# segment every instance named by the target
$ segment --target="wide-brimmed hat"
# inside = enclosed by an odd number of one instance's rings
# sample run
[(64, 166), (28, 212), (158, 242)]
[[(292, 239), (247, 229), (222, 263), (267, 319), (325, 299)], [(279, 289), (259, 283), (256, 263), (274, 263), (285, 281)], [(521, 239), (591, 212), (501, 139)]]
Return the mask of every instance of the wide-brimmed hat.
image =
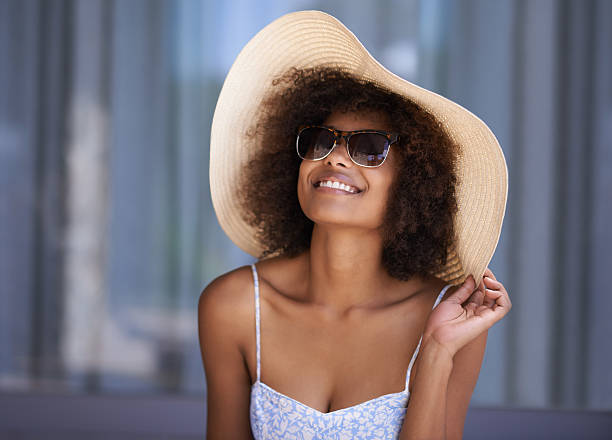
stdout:
[(481, 279), (498, 243), (507, 201), (507, 169), (504, 155), (496, 138), (486, 124), (465, 108), (435, 93), (422, 88), (393, 74), (373, 58), (353, 33), (334, 17), (319, 11), (301, 11), (284, 15), (263, 28), (244, 47), (231, 67), (220, 92), (212, 123), (210, 149), (210, 186), (213, 205), (220, 225), (233, 242), (247, 253), (259, 257), (263, 250), (255, 230), (246, 222), (238, 196), (239, 175), (254, 145), (240, 138), (257, 118), (258, 108), (273, 86), (271, 81), (292, 68), (307, 68), (319, 66), (334, 66), (360, 79), (369, 81), (411, 100), (436, 118), (460, 150), (457, 165), (457, 193), (458, 211), (455, 218), (456, 239), (445, 267), (434, 275), (452, 284), (460, 283), (471, 273), (477, 281)]

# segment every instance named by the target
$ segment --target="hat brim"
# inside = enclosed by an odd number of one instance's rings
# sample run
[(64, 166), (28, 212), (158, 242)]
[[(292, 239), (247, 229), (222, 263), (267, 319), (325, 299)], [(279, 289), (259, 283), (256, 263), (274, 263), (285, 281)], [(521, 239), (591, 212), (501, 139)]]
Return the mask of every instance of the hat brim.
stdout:
[(495, 136), (483, 121), (463, 107), (435, 93), (420, 87), (390, 72), (373, 57), (349, 29), (334, 17), (319, 11), (301, 11), (284, 15), (268, 25), (255, 35), (242, 50), (231, 67), (220, 93), (212, 122), (210, 148), (210, 187), (213, 206), (222, 229), (236, 245), (249, 254), (258, 257), (263, 250), (252, 227), (244, 221), (236, 192), (239, 174), (250, 154), (248, 143), (237, 140), (237, 133), (246, 130), (255, 120), (257, 109), (272, 86), (272, 80), (293, 67), (304, 68), (323, 65), (336, 67), (405, 97), (433, 115), (460, 149), (457, 166), (457, 190), (458, 212), (455, 219), (456, 241), (445, 267), (434, 275), (452, 284), (460, 283), (471, 273), (477, 281), (481, 279), (498, 243), (506, 207), (508, 172), (503, 152)]

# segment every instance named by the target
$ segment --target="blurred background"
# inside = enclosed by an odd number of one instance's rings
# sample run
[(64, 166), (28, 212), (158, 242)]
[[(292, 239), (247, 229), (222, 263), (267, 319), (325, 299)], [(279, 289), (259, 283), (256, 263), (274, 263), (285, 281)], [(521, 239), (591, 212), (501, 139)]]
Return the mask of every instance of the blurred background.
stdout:
[(196, 310), (200, 291), (218, 275), (254, 260), (225, 237), (212, 210), (208, 180), (210, 122), (223, 80), (238, 52), (257, 31), (286, 12), (303, 9), (322, 9), (343, 21), (381, 63), (402, 77), (456, 101), (483, 119), (498, 137), (506, 158), (510, 175), (507, 210), (499, 245), (490, 267), (507, 288), (515, 305), (510, 315), (490, 331), (486, 354), (466, 425), (466, 439), (479, 437), (472, 425), (497, 416), (512, 431), (513, 420), (534, 420), (532, 434), (550, 415), (586, 425), (595, 436), (612, 427), (612, 254), (612, 2), (608, 0), (338, 0), (178, 1), (130, 0), (0, 0), (0, 438), (136, 438), (204, 438), (206, 386), (198, 345)]

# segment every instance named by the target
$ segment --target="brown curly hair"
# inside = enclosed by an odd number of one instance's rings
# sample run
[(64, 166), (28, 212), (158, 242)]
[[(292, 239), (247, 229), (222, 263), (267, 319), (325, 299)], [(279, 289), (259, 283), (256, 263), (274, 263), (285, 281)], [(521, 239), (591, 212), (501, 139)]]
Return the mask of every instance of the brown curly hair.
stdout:
[(257, 230), (257, 237), (264, 248), (260, 258), (272, 255), (295, 256), (310, 248), (313, 223), (302, 211), (296, 194), (300, 161), (295, 150), (296, 135), (300, 126), (322, 124), (334, 111), (351, 112), (375, 112), (387, 115), (392, 131), (399, 133), (399, 141), (393, 147), (399, 154), (399, 169), (392, 185), (381, 231), (383, 242), (382, 262), (390, 276), (405, 281), (416, 275), (424, 276), (439, 271), (446, 263), (448, 252), (455, 239), (454, 217), (457, 210), (455, 168), (459, 147), (454, 144), (434, 117), (411, 101), (376, 84), (329, 67), (293, 69), (273, 80), (273, 92), (266, 97), (259, 109), (260, 118), (246, 131), (247, 141), (253, 143), (251, 158), (242, 173), (240, 201), (246, 215), (245, 220)]

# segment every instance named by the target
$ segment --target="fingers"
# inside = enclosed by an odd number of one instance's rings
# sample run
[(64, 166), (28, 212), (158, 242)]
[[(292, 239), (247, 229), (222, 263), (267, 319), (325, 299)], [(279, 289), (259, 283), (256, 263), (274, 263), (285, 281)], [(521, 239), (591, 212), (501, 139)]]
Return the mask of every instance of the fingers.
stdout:
[(485, 296), (481, 289), (476, 289), (469, 298), (463, 305), (464, 308), (468, 314), (467, 317), (473, 316), (478, 308), (483, 305), (483, 301)]
[[(455, 292), (449, 296), (448, 301), (462, 305), (471, 312), (478, 314), (484, 311), (487, 313), (495, 312), (495, 315), (500, 315), (495, 320), (500, 319), (509, 311), (512, 305), (508, 295), (502, 283), (496, 280), (491, 270), (487, 268), (477, 288), (473, 277), (471, 273)], [(503, 312), (498, 314), (497, 312)]]
[(483, 278), (483, 284), (484, 284), (486, 288), (493, 290), (499, 290), (503, 287), (502, 283), (494, 279), (487, 276), (486, 276), (484, 277)]
[(509, 311), (512, 305), (506, 290), (503, 285), (503, 284), (498, 281), (487, 276), (483, 277), (483, 283), (486, 287), (485, 292), (485, 297), (483, 303), (483, 305), (496, 311), (500, 307), (504, 309), (504, 314)]
[(478, 286), (478, 290), (481, 292), (480, 303), (479, 305), (483, 303), (482, 302), (485, 296), (485, 292), (486, 288), (484, 282), (484, 276), (483, 278)]
[(470, 298), (475, 288), (475, 284), (473, 276), (469, 275), (466, 279), (454, 293), (448, 297), (447, 301), (449, 301), (458, 304), (462, 304)]
[(493, 279), (493, 280), (497, 280), (496, 279), (492, 271), (487, 267), (485, 270), (484, 275), (485, 276), (487, 276)]
[(483, 284), (485, 292), (483, 304), (488, 307), (492, 307), (495, 303), (495, 299), (491, 295), (487, 295), (487, 291), (494, 291), (499, 289), (499, 285), (494, 284), (496, 281), (488, 277), (483, 277)]
[(491, 291), (487, 290), (487, 296), (494, 299), (494, 304), (488, 309), (496, 312), (503, 312), (500, 316), (498, 316), (497, 320), (504, 316), (510, 309), (511, 305), (508, 295), (501, 291)]
[[(483, 304), (489, 307), (493, 306), (495, 303), (495, 299), (491, 295), (487, 295), (486, 292), (487, 289), (496, 291), (504, 287), (501, 283), (494, 279), (486, 275), (485, 275), (482, 282), (483, 288), (485, 292)], [(489, 269), (489, 273), (493, 274), (492, 273)]]
[(467, 307), (473, 307), (475, 310), (478, 306), (482, 305), (485, 298), (485, 287), (484, 289), (482, 282), (477, 289), (473, 291), (471, 295), (468, 299), (466, 304), (464, 305)]

